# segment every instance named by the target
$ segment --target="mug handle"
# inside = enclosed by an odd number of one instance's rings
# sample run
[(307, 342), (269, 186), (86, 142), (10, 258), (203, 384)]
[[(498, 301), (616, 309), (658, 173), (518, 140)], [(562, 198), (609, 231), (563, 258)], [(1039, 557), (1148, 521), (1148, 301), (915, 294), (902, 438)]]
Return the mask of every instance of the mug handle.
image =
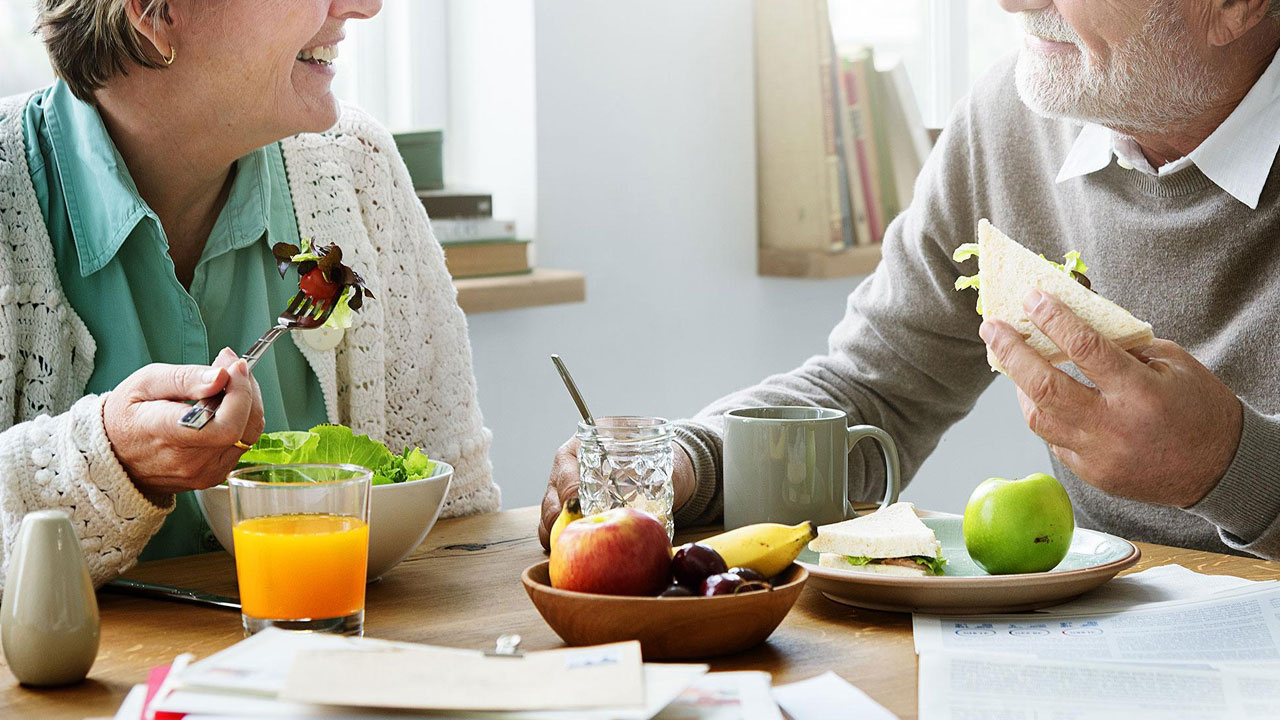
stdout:
[[(882, 504), (882, 508), (898, 501), (900, 490), (900, 465), (895, 441), (884, 429), (870, 425), (859, 425), (847, 427), (847, 452), (851, 452), (859, 440), (870, 437), (878, 443), (886, 462), (886, 492)], [(845, 510), (846, 518), (858, 517), (848, 497), (848, 489), (846, 485)]]

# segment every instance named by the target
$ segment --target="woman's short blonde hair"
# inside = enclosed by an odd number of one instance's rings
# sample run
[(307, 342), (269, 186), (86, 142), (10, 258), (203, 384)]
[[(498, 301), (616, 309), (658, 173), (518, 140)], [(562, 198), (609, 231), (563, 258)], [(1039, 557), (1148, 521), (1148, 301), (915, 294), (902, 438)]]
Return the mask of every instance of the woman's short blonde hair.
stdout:
[[(119, 74), (126, 74), (131, 63), (147, 68), (160, 68), (164, 65), (147, 54), (145, 40), (131, 24), (126, 13), (127, 0), (40, 0), (35, 31), (42, 37), (55, 71), (67, 84), (75, 96), (87, 102), (93, 102), (93, 92), (103, 87), (109, 79)], [(144, 0), (144, 17), (154, 23), (171, 22), (167, 0)]]

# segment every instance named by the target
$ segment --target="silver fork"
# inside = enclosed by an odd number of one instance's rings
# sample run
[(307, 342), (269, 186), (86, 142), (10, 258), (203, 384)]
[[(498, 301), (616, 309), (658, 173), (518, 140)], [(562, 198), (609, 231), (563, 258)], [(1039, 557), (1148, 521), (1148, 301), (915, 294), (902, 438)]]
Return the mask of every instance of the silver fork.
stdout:
[[(335, 298), (322, 306), (305, 293), (300, 291), (291, 299), (287, 308), (278, 318), (276, 325), (265, 332), (241, 358), (247, 361), (248, 367), (251, 371), (273, 342), (291, 329), (311, 329), (323, 325), (331, 315), (339, 299)], [(215, 395), (201, 400), (182, 416), (179, 422), (182, 426), (193, 429), (201, 429), (213, 418), (226, 392), (220, 392)]]

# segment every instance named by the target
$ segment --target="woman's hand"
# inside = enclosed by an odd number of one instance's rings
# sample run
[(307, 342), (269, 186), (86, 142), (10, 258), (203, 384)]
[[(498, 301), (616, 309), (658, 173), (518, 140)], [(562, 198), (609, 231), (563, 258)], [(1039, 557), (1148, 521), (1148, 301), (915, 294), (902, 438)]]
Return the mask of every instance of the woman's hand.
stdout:
[[(211, 487), (222, 482), (244, 451), (234, 443), (253, 444), (264, 430), (263, 406), (259, 389), (245, 362), (225, 348), (211, 366), (153, 364), (143, 367), (125, 379), (109, 394), (104, 407), (104, 425), (116, 457), (143, 495), (154, 496)], [(190, 407), (185, 401), (194, 401), (215, 395), (220, 390), (227, 392), (215, 417), (199, 431), (181, 426), (177, 422)]]
[[(541, 506), (541, 514), (539, 526), (539, 538), (543, 548), (549, 550), (549, 534), (564, 501), (577, 496), (580, 479), (578, 460), (579, 441), (574, 437), (560, 447), (555, 457), (548, 484)], [(682, 446), (673, 442), (674, 465), (672, 475), (674, 493), (673, 512), (685, 504), (694, 493), (695, 479), (692, 461)]]

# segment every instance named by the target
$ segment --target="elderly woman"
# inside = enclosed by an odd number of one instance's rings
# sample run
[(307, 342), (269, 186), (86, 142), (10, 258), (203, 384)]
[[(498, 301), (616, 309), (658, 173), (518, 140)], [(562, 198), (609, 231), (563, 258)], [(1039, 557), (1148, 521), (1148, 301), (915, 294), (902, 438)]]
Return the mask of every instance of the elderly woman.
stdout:
[[(0, 101), (0, 408), (0, 525), (6, 559), (23, 514), (41, 508), (64, 508), (79, 531), (94, 581), (101, 583), (142, 559), (187, 554), (217, 547), (189, 492), (217, 484), (261, 433), (340, 421), (397, 449), (415, 443), (457, 468), (443, 513), (455, 515), (496, 509), (499, 499), (487, 457), (489, 437), (477, 405), (466, 327), (438, 245), (389, 134), (366, 114), (338, 104), (329, 90), (345, 20), (370, 18), (380, 10), (379, 0), (43, 0), (37, 24), (59, 78), (53, 87)], [(278, 341), (251, 374), (230, 348), (243, 352), (271, 325), (298, 287), (277, 274), (271, 246), (304, 237), (338, 245), (376, 294), (346, 331), (304, 331)], [(189, 401), (226, 392), (216, 419), (199, 431), (177, 425)]]

